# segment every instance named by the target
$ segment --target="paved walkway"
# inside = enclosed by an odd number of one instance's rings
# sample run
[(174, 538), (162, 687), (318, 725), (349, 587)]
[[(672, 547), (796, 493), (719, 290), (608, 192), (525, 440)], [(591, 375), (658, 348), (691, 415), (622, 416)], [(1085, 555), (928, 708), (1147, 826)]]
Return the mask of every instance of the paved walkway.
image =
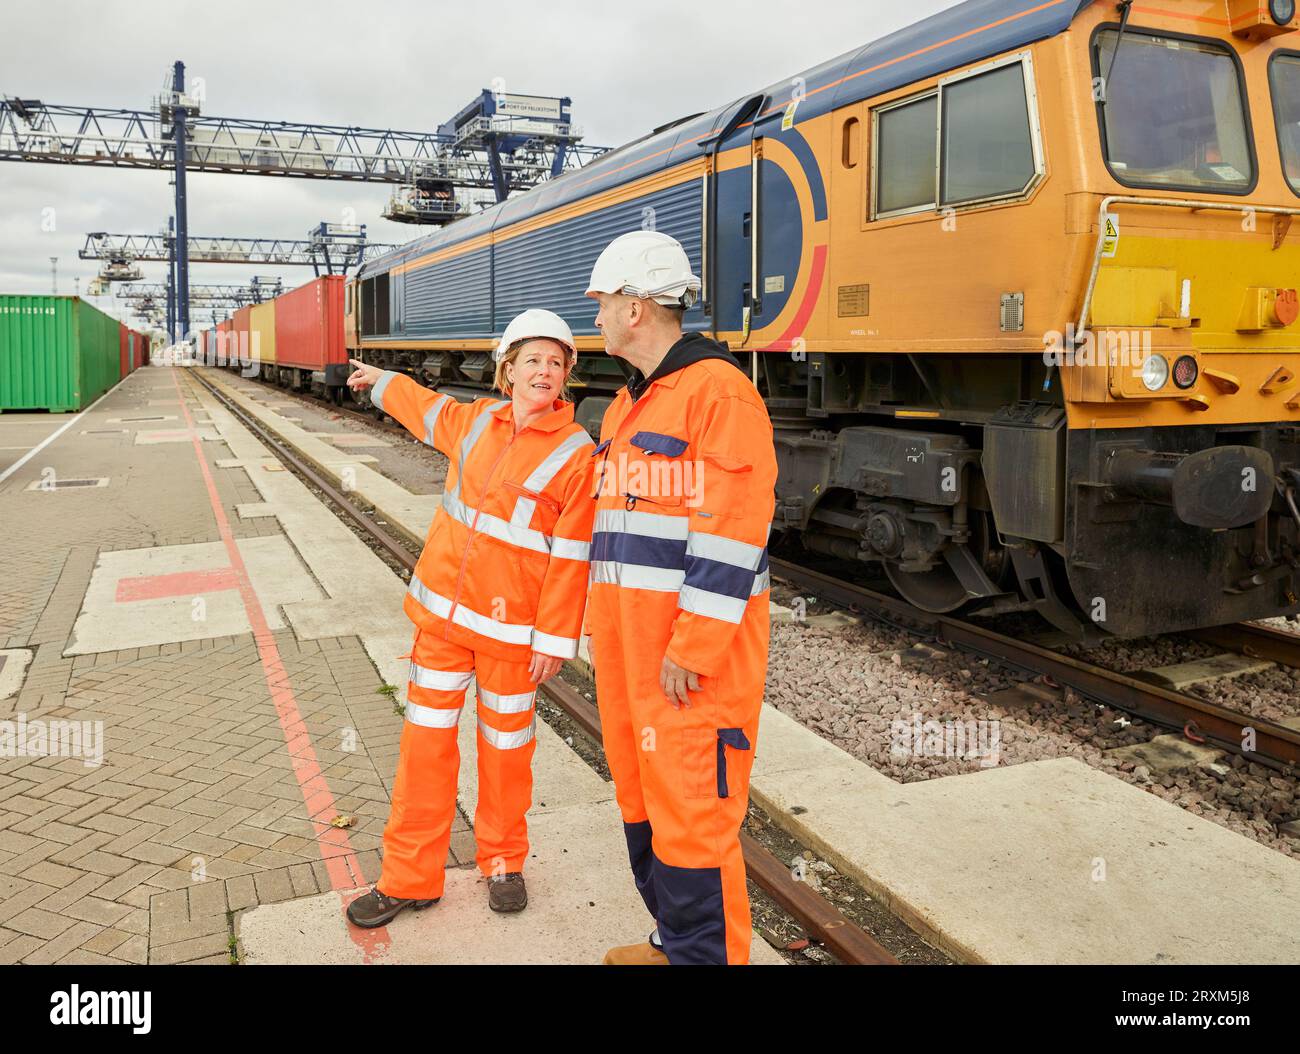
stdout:
[[(434, 910), (363, 935), (343, 923), (342, 906), (376, 876), (402, 720), (383, 684), (403, 685), (412, 630), (400, 610), (403, 582), (181, 368), (139, 369), (80, 418), (0, 414), (1, 473), (48, 435), (73, 424), (0, 483), (8, 551), (0, 598), (0, 721), (0, 793), (0, 962), (127, 963), (229, 962), (234, 948), (246, 962), (508, 961), (591, 962), (605, 946), (638, 938), (649, 927), (628, 873), (612, 790), (540, 721), (530, 908), (509, 921), (488, 914), (465, 814), (473, 805), (473, 722), (462, 723), (462, 807), (451, 846), (449, 896)], [(335, 462), (364, 470), (367, 457), (339, 450)], [(755, 958), (771, 962), (776, 956), (759, 940)]]

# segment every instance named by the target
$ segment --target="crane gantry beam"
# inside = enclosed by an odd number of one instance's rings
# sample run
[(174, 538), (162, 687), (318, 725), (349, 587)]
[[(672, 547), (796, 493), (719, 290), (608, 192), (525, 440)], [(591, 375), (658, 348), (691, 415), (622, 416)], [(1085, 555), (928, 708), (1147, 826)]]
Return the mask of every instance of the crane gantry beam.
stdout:
[[(202, 303), (207, 306), (240, 306), (257, 303), (276, 298), (282, 291), (282, 285), (278, 281), (271, 283), (258, 282), (245, 285), (190, 285), (189, 298), (192, 304)], [(167, 286), (162, 283), (132, 283), (118, 288), (116, 295), (120, 299), (143, 301), (165, 301), (168, 294)]]
[[(276, 238), (192, 236), (188, 239), (189, 262), (326, 266), (332, 274), (334, 266), (345, 270), (363, 261), (390, 251), (396, 247), (350, 239), (284, 239)], [(171, 260), (171, 240), (167, 234), (119, 234), (96, 232), (87, 235), (85, 244), (78, 255), (85, 260), (164, 262)]]
[[(186, 167), (191, 171), (216, 172), (400, 184), (435, 175), (467, 188), (494, 189), (503, 182), (508, 189), (524, 189), (553, 174), (554, 157), (562, 143), (565, 167), (576, 167), (605, 150), (580, 144), (578, 133), (567, 123), (518, 125), (530, 149), (500, 159), (500, 176), (487, 155), (455, 133), (429, 133), (298, 122), (239, 119), (190, 114), (186, 119)], [(173, 169), (175, 150), (166, 108), (154, 111), (58, 105), (30, 99), (0, 98), (0, 160), (154, 169)]]

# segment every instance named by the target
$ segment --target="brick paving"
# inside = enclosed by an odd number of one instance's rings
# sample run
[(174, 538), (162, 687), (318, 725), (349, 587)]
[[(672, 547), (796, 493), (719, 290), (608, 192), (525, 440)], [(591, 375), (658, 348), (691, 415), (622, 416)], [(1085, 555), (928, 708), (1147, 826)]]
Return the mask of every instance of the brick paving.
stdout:
[[(0, 487), (0, 507), (8, 524), (6, 573), (0, 587), (0, 646), (33, 651), (22, 690), (0, 703), (0, 722), (103, 721), (103, 764), (89, 768), (82, 757), (0, 757), (0, 963), (230, 963), (241, 912), (261, 904), (317, 894), (332, 888), (316, 834), (332, 817), (310, 817), (253, 633), (78, 656), (63, 655), (99, 554), (117, 550), (220, 540), (191, 443), (133, 444), (132, 435), (81, 435), (85, 429), (152, 426), (105, 423), (108, 418), (180, 413), (178, 406), (149, 405), (167, 400), (171, 371), (141, 370)], [(290, 629), (272, 634), (336, 812), (356, 817), (348, 833), (355, 872), (374, 882), (402, 721), (356, 636), (299, 641)], [(234, 506), (261, 500), (245, 470), (211, 472), (235, 538), (282, 533), (275, 517), (239, 520)], [(110, 487), (42, 494), (24, 489), (48, 467), (62, 477), (108, 476)], [(473, 835), (458, 815), (450, 864), (472, 866)], [(202, 443), (209, 466), (231, 454), (224, 442)], [(185, 427), (183, 417), (155, 427)]]

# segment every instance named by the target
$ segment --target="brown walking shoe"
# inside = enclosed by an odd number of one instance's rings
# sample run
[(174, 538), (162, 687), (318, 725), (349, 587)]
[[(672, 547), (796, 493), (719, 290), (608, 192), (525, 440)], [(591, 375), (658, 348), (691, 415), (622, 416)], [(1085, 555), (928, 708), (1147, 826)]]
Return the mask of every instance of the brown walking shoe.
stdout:
[(488, 879), (489, 905), (491, 910), (504, 913), (521, 911), (527, 906), (527, 893), (522, 873), (515, 872), (497, 876), (492, 876)]
[(648, 940), (637, 944), (616, 947), (609, 950), (603, 960), (603, 965), (669, 965), (669, 959), (660, 947)]
[(419, 910), (437, 903), (440, 898), (418, 900), (410, 899), (391, 898), (383, 894), (376, 885), (370, 892), (356, 899), (348, 905), (346, 914), (349, 921), (356, 926), (364, 928), (373, 928), (386, 924), (408, 907)]

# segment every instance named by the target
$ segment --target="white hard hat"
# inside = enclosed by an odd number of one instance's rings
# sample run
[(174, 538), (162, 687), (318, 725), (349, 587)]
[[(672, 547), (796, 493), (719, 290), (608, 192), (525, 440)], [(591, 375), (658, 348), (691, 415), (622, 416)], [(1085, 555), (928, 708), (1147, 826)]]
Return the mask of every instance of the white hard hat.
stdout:
[(572, 356), (576, 356), (576, 348), (570, 326), (558, 315), (545, 309), (528, 309), (513, 318), (506, 328), (494, 352), (494, 361), (500, 362), (512, 346), (523, 340), (538, 338), (551, 339), (563, 345)]
[(602, 251), (593, 268), (587, 293), (624, 293), (669, 306), (691, 307), (697, 301), (701, 288), (701, 279), (692, 273), (689, 259), (681, 244), (675, 239), (658, 231), (638, 230), (619, 236)]

